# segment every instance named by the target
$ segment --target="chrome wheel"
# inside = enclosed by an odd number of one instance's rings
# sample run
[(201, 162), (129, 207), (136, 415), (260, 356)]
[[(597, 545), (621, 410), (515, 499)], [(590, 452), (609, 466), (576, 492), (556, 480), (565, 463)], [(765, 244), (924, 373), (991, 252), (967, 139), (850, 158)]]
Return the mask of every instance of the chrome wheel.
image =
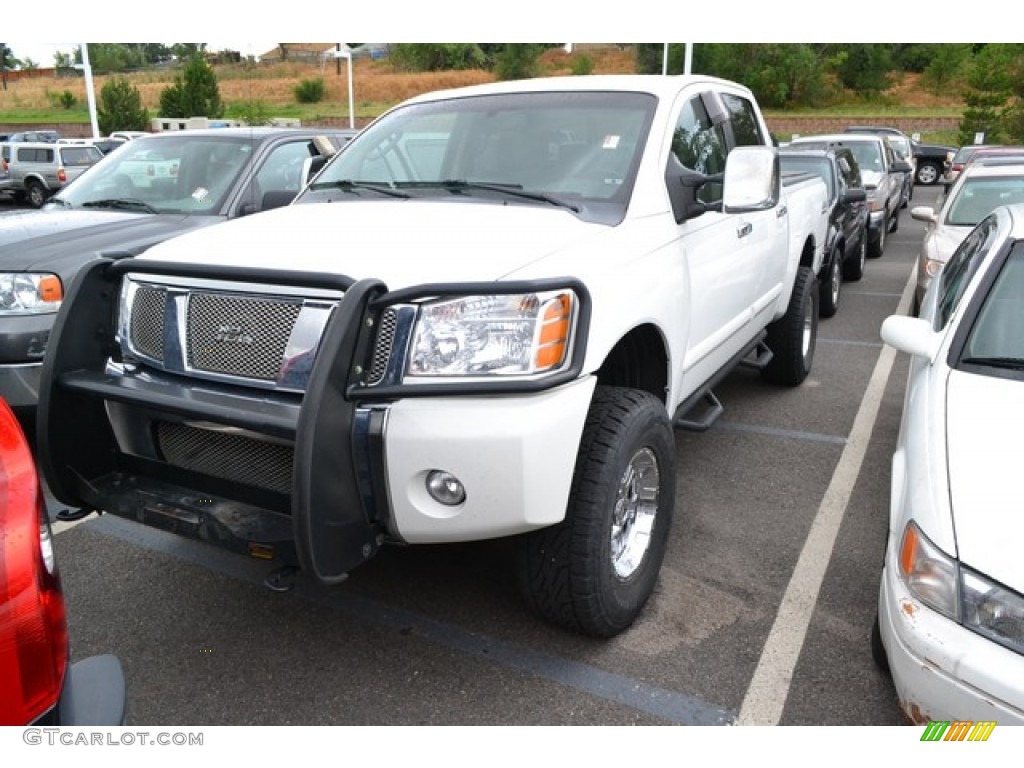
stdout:
[(623, 579), (629, 578), (641, 564), (648, 549), (658, 509), (660, 475), (657, 459), (653, 451), (645, 446), (633, 455), (620, 480), (612, 518), (611, 537), (611, 558), (616, 575)]

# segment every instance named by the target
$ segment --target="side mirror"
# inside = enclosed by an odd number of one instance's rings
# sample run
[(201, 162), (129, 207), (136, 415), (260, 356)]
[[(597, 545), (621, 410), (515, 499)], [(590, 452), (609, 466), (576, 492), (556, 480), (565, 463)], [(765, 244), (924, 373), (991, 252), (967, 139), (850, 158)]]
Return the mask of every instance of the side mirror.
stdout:
[(741, 146), (733, 149), (727, 157), (723, 181), (723, 212), (728, 213), (739, 213), (771, 209), (776, 206), (781, 196), (781, 175), (777, 149), (763, 146)]
[(916, 206), (910, 210), (911, 217), (915, 220), (920, 221), (930, 224), (934, 224), (937, 219), (934, 209), (927, 206)]
[(311, 179), (323, 168), (329, 158), (321, 154), (307, 158), (303, 162), (302, 173), (303, 185), (308, 184)]
[(913, 170), (912, 166), (904, 160), (896, 160), (893, 164), (890, 170), (891, 173), (911, 173)]
[(891, 315), (884, 320), (880, 332), (882, 340), (899, 351), (915, 356), (925, 357), (929, 362), (934, 360), (941, 344), (941, 336), (932, 330), (931, 324), (924, 319), (902, 315)]
[(867, 194), (864, 188), (860, 187), (846, 189), (842, 195), (841, 200), (845, 203), (852, 203), (867, 201)]

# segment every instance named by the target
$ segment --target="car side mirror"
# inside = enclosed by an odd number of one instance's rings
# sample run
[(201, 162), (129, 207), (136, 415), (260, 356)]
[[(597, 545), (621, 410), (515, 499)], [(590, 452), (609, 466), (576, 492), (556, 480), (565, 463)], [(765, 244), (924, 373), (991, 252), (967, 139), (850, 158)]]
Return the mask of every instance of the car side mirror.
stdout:
[(934, 224), (937, 219), (934, 209), (927, 206), (916, 206), (910, 210), (911, 217), (915, 220), (920, 221), (930, 224)]
[(912, 166), (904, 160), (898, 160), (893, 163), (890, 172), (893, 173), (911, 173), (913, 170)]
[(867, 197), (866, 191), (861, 186), (856, 188), (849, 188), (844, 191), (841, 197), (842, 202), (847, 203), (853, 203), (866, 201)]
[(723, 179), (723, 212), (728, 213), (739, 213), (771, 209), (776, 206), (781, 196), (781, 176), (778, 152), (774, 148), (762, 146), (742, 146), (735, 148), (728, 154)]
[(941, 344), (941, 335), (933, 331), (930, 322), (925, 319), (903, 315), (891, 315), (884, 320), (881, 327), (880, 334), (883, 341), (901, 352), (925, 358), (930, 362), (934, 360)]

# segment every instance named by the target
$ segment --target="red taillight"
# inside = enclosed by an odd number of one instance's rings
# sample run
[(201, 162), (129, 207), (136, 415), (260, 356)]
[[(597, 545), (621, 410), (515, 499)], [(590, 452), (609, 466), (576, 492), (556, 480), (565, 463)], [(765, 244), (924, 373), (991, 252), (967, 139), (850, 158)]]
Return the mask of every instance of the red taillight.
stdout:
[(59, 576), (55, 565), (50, 531), (33, 456), (13, 414), (5, 402), (0, 399), (0, 725), (28, 725), (56, 704), (62, 688), (68, 660), (68, 643), (65, 610)]
[(61, 183), (65, 183), (67, 179), (66, 172), (64, 168), (58, 168), (57, 175), (58, 179)]

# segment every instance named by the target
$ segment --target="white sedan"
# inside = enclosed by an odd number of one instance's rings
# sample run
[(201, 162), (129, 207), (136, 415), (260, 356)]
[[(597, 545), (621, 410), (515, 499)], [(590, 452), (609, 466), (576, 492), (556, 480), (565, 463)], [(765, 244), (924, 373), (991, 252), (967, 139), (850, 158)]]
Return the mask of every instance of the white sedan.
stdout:
[(883, 341), (912, 356), (900, 431), (893, 459), (888, 541), (880, 588), (878, 622), (872, 646), (877, 660), (888, 663), (904, 715), (914, 722), (957, 720), (995, 721), (1001, 724), (1024, 724), (1024, 539), (1024, 462), (1024, 204), (999, 208), (970, 232), (926, 292), (919, 317), (890, 316), (881, 327)]

